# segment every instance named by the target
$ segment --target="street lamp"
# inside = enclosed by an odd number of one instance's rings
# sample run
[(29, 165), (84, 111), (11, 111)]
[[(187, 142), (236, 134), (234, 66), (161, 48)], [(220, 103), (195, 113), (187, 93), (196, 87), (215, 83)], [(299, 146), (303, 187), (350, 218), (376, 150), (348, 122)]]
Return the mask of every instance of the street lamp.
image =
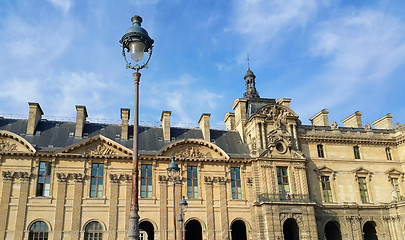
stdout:
[[(131, 198), (130, 214), (129, 219), (128, 239), (133, 240), (139, 240), (139, 221), (138, 186), (139, 186), (138, 179), (138, 141), (139, 111), (139, 84), (141, 75), (138, 70), (146, 67), (151, 57), (154, 40), (150, 38), (146, 30), (141, 27), (142, 18), (136, 15), (131, 18), (133, 25), (128, 29), (119, 42), (122, 44), (122, 53), (126, 63), (126, 67), (135, 70), (133, 74), (135, 86), (134, 109), (134, 122), (133, 145), (133, 158), (132, 175)], [(132, 66), (131, 64), (126, 58), (125, 50), (130, 53), (132, 59), (136, 62), (142, 61), (145, 52), (149, 53), (145, 64)]]
[(184, 227), (184, 223), (183, 216), (186, 211), (187, 211), (188, 205), (187, 201), (185, 200), (185, 196), (182, 196), (182, 199), (179, 204), (180, 208), (180, 215), (178, 220), (180, 224), (180, 228), (182, 229), (182, 240), (184, 240), (185, 236), (184, 231), (185, 231)]
[(178, 239), (177, 238), (176, 233), (176, 217), (175, 210), (176, 206), (175, 201), (175, 185), (176, 181), (178, 181), (180, 177), (180, 169), (175, 161), (175, 158), (173, 157), (170, 159), (172, 160), (167, 169), (167, 175), (169, 179), (169, 180), (173, 182), (173, 212), (174, 230), (174, 240)]

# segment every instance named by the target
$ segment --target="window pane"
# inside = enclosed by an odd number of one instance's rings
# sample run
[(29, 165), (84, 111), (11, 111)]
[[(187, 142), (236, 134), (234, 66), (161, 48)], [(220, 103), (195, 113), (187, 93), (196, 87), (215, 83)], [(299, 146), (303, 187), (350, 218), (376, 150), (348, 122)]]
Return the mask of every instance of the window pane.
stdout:
[(146, 165), (142, 165), (141, 168), (141, 178), (147, 177), (146, 176)]
[(50, 184), (45, 184), (44, 192), (44, 196), (48, 197), (49, 195), (50, 188)]
[(148, 165), (147, 171), (148, 169), (147, 173), (147, 177), (150, 177), (148, 178), (152, 177), (152, 165)]
[(197, 167), (193, 167), (193, 178), (197, 178)]

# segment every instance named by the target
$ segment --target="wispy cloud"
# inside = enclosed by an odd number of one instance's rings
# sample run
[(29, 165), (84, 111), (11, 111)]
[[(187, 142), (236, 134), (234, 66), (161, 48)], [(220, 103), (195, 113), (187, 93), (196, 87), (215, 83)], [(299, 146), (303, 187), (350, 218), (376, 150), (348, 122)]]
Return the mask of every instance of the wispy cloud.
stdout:
[(69, 11), (72, 5), (72, 1), (70, 0), (46, 0), (49, 2), (55, 7), (61, 9), (65, 15), (66, 14), (69, 12)]
[[(362, 90), (367, 89), (369, 95), (362, 97), (363, 101), (367, 101), (372, 98), (372, 94), (378, 91), (382, 88), (390, 87), (389, 78), (392, 73), (405, 63), (405, 25), (400, 19), (375, 10), (363, 9), (355, 12), (351, 11), (335, 19), (325, 22), (319, 24), (312, 36), (313, 44), (310, 48), (311, 55), (316, 58), (322, 58), (327, 61), (320, 67), (324, 69), (305, 89), (299, 89), (300, 92), (312, 91), (308, 88), (319, 89), (311, 96), (315, 99), (323, 99), (320, 101), (302, 102), (300, 107), (302, 111), (315, 113), (321, 109), (320, 104), (331, 107), (339, 104), (351, 99)], [(300, 94), (300, 98), (308, 98), (307, 94)]]

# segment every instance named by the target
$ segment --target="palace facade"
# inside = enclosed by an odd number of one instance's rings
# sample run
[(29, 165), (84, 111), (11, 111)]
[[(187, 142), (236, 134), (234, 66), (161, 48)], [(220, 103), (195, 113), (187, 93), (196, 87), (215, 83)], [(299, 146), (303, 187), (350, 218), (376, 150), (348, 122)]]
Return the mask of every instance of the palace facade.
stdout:
[[(363, 125), (360, 112), (356, 112), (342, 121), (343, 125), (328, 121), (328, 110), (324, 109), (311, 118), (312, 125), (303, 125), (298, 116), (290, 107), (290, 99), (269, 99), (260, 97), (255, 86), (255, 76), (249, 68), (245, 76), (246, 90), (242, 98), (237, 98), (232, 105), (234, 112), (225, 114), (226, 130), (210, 129), (210, 114), (203, 113), (199, 121), (199, 128), (170, 127), (171, 111), (162, 111), (161, 126), (139, 126), (140, 186), (139, 194), (141, 239), (155, 240), (180, 239), (183, 233), (188, 240), (244, 240), (251, 239), (282, 240), (309, 240), (368, 239), (405, 240), (405, 187), (404, 183), (405, 159), (405, 126), (392, 123), (392, 114), (388, 114), (370, 124)], [(38, 103), (29, 103), (29, 119), (0, 118), (0, 169), (1, 173), (0, 192), (0, 239), (126, 239), (131, 191), (131, 181), (133, 126), (129, 124), (130, 109), (121, 109), (122, 125), (88, 123), (86, 106), (76, 106), (77, 112), (76, 122), (50, 121), (42, 119), (43, 111)], [(168, 180), (166, 170), (173, 156), (181, 169), (181, 179), (174, 184)], [(178, 203), (183, 195), (187, 200), (188, 208), (184, 215), (184, 228), (176, 220), (180, 213)], [(177, 225), (177, 233), (173, 232), (175, 221)]]

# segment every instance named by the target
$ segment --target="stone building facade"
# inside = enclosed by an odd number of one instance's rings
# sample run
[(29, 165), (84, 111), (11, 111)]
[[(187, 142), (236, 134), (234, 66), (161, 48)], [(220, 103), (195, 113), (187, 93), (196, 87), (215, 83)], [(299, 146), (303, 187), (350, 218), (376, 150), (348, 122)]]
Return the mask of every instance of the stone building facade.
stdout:
[[(210, 114), (203, 113), (199, 121), (199, 128), (170, 127), (171, 112), (163, 110), (160, 127), (140, 126), (139, 132), (140, 182), (140, 226), (143, 239), (156, 240), (174, 239), (174, 233), (180, 238), (184, 234), (186, 239), (229, 240), (266, 239), (271, 240), (288, 239), (321, 240), (350, 239), (356, 240), (369, 239), (405, 240), (405, 203), (404, 199), (405, 127), (398, 123), (394, 128), (391, 114), (386, 115), (371, 124), (362, 125), (360, 112), (356, 112), (343, 120), (343, 127), (328, 120), (328, 110), (324, 109), (311, 118), (312, 125), (303, 125), (298, 116), (290, 107), (290, 99), (269, 99), (260, 97), (255, 86), (255, 76), (249, 68), (245, 76), (246, 90), (244, 96), (235, 100), (232, 105), (234, 112), (225, 114), (226, 130), (210, 129)], [(0, 170), (2, 175), (0, 185), (0, 239), (126, 239), (131, 191), (132, 141), (133, 126), (129, 125), (130, 109), (121, 109), (122, 125), (87, 123), (87, 111), (85, 106), (76, 106), (77, 113), (76, 122), (50, 121), (42, 119), (43, 111), (38, 103), (29, 103), (29, 119), (0, 118)], [(181, 170), (181, 179), (174, 184), (168, 180), (166, 169), (173, 155)], [(174, 219), (181, 213), (177, 204), (183, 195), (190, 206), (184, 216), (184, 229), (176, 221), (178, 232), (174, 232)]]

